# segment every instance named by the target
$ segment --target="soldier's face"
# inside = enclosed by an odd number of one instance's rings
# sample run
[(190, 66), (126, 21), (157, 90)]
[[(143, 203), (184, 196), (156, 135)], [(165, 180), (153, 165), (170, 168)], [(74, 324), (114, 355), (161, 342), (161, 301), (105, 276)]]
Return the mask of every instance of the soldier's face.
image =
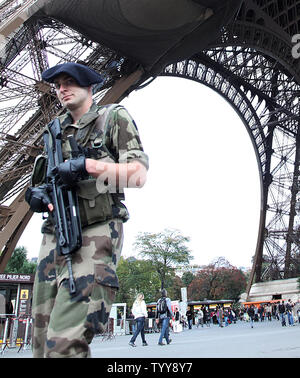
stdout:
[(60, 101), (62, 105), (70, 110), (75, 110), (83, 106), (86, 102), (90, 101), (92, 94), (91, 87), (83, 87), (79, 86), (76, 80), (72, 77), (66, 74), (60, 74), (54, 81), (57, 96)]

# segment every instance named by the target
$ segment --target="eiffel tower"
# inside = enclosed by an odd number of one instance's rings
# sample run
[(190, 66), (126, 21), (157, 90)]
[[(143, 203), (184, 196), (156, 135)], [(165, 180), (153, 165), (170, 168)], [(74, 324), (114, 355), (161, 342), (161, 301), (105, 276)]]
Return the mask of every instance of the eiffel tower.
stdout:
[(295, 277), (299, 276), (299, 190), (300, 134), (299, 120), (300, 68), (300, 0), (163, 0), (141, 1), (121, 0), (74, 1), (52, 0), (5, 0), (0, 2), (0, 227), (0, 273), (4, 269), (32, 214), (24, 200), (24, 196), (36, 156), (42, 152), (42, 135), (44, 126), (56, 115), (63, 112), (52, 87), (41, 80), (41, 72), (53, 65), (67, 61), (82, 63), (105, 75), (105, 85), (95, 92), (95, 101), (100, 104), (119, 102), (132, 91), (150, 84), (156, 76), (170, 76), (190, 79), (210, 87), (228, 101), (240, 117), (248, 132), (256, 154), (261, 184), (261, 208), (257, 241), (247, 293), (254, 282)]

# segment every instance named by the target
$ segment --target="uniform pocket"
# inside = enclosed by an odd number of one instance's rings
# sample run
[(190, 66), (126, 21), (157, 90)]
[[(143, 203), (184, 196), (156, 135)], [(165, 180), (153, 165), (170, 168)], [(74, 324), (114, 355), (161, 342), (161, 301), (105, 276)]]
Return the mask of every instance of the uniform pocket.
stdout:
[(86, 227), (95, 223), (104, 222), (112, 218), (112, 201), (111, 197), (109, 193), (99, 193), (96, 186), (96, 180), (92, 179), (90, 180), (83, 180), (78, 183), (78, 188), (77, 192), (78, 196), (79, 206), (81, 222), (82, 227)]
[(38, 186), (45, 182), (44, 181), (46, 176), (47, 166), (47, 159), (45, 156), (41, 155), (37, 156), (34, 163), (34, 167), (32, 172), (31, 181), (31, 186)]
[(118, 289), (119, 287), (119, 283), (118, 278), (116, 273), (109, 265), (101, 263), (97, 264), (95, 264), (95, 282), (103, 286), (109, 287), (114, 289)]
[(106, 332), (108, 324), (111, 307), (114, 302), (115, 298), (119, 285), (117, 276), (114, 270), (109, 267), (109, 265), (100, 263), (94, 265), (95, 284), (93, 285), (93, 289), (90, 298), (85, 326), (89, 330), (94, 334)]

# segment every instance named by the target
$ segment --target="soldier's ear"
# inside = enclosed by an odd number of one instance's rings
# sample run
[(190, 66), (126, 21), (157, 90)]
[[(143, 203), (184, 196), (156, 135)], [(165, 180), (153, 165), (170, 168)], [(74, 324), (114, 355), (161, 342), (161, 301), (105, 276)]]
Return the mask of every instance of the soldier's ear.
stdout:
[(98, 91), (97, 84), (92, 84), (94, 85), (90, 85), (88, 88), (90, 94), (93, 95)]

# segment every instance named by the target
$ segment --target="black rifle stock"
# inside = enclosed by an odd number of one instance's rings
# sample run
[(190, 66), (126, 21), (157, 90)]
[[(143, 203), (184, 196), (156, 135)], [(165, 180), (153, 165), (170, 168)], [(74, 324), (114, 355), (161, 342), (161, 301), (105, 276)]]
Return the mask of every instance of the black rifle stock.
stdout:
[[(72, 271), (71, 254), (80, 248), (82, 244), (82, 238), (78, 202), (75, 186), (68, 186), (61, 183), (57, 174), (57, 168), (59, 164), (63, 162), (62, 145), (62, 137), (60, 123), (58, 119), (54, 119), (49, 125), (43, 136), (48, 158), (47, 176), (46, 180), (51, 186), (50, 197), (54, 206), (53, 215), (55, 220), (56, 246), (58, 254), (64, 256), (66, 261), (69, 275), (69, 284), (70, 294), (74, 294), (76, 290), (75, 282)], [(78, 157), (73, 155), (78, 155), (78, 147), (75, 141), (74, 137), (70, 137), (70, 144), (72, 148), (72, 157)]]

